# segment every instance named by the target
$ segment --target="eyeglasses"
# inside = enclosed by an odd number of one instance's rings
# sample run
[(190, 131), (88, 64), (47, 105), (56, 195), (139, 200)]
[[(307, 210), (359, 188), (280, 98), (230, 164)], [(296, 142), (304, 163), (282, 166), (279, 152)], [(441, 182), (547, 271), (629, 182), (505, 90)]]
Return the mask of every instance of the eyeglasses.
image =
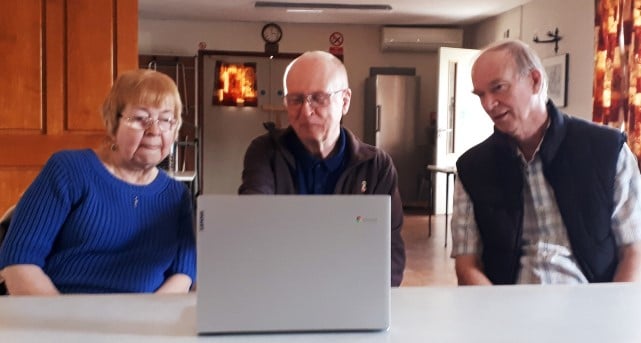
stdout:
[(346, 91), (344, 89), (335, 91), (326, 93), (327, 92), (316, 92), (309, 94), (291, 93), (284, 96), (284, 101), (286, 106), (292, 108), (296, 108), (302, 106), (304, 102), (308, 102), (311, 107), (327, 107), (330, 103), (331, 96), (340, 92)]
[(157, 124), (160, 131), (165, 132), (170, 130), (174, 128), (177, 122), (174, 118), (163, 118), (155, 119), (147, 116), (137, 115), (132, 116), (122, 116), (125, 120), (127, 125), (131, 128), (138, 130), (146, 130), (150, 128), (153, 124)]

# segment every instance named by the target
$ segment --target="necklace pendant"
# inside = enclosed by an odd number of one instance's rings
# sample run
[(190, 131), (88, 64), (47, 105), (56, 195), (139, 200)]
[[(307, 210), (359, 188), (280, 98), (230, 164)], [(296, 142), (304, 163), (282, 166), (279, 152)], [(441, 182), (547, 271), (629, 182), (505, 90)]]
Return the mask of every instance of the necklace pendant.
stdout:
[(139, 200), (138, 196), (134, 196), (133, 207), (136, 208), (138, 207)]

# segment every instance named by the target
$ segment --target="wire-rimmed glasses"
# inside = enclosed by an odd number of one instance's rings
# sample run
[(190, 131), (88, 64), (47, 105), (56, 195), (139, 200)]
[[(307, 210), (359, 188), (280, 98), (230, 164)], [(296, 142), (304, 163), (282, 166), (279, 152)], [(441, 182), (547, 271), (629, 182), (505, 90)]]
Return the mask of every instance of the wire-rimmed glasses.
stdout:
[(310, 106), (315, 108), (322, 107), (327, 107), (330, 103), (332, 95), (345, 91), (347, 89), (341, 89), (334, 91), (328, 92), (324, 92), (320, 91), (309, 94), (295, 93), (290, 93), (284, 96), (284, 102), (287, 107), (292, 108), (297, 108), (302, 106), (304, 102), (308, 102)]
[(124, 118), (127, 125), (131, 128), (138, 130), (146, 130), (150, 128), (153, 124), (157, 124), (160, 131), (164, 132), (172, 130), (175, 126), (177, 122), (174, 118), (161, 118), (155, 119), (151, 117), (142, 115), (130, 115), (128, 116), (122, 115), (122, 118)]

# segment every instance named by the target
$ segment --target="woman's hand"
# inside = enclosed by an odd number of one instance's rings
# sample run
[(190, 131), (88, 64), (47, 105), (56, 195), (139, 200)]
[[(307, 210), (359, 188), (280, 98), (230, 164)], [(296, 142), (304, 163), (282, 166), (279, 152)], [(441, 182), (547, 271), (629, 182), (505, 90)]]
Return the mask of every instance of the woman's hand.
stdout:
[(165, 294), (188, 293), (190, 289), (192, 282), (191, 278), (185, 274), (174, 274), (165, 281), (161, 286), (155, 293), (160, 294)]
[(4, 269), (0, 271), (0, 275), (4, 278), (9, 295), (59, 295), (60, 293), (51, 280), (39, 266), (30, 264), (19, 264), (7, 266)]

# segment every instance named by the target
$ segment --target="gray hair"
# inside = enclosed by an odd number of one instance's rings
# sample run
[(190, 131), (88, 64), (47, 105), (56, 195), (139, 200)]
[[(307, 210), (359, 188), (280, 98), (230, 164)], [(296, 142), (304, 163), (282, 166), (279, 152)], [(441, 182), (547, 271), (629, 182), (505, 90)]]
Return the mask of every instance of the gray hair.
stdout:
[(538, 70), (541, 75), (541, 79), (542, 85), (539, 94), (543, 101), (547, 101), (548, 95), (548, 80), (546, 72), (538, 55), (531, 47), (522, 41), (515, 39), (508, 39), (495, 42), (489, 45), (482, 50), (481, 53), (490, 52), (506, 51), (514, 60), (519, 75), (523, 76), (528, 74), (532, 70)]

